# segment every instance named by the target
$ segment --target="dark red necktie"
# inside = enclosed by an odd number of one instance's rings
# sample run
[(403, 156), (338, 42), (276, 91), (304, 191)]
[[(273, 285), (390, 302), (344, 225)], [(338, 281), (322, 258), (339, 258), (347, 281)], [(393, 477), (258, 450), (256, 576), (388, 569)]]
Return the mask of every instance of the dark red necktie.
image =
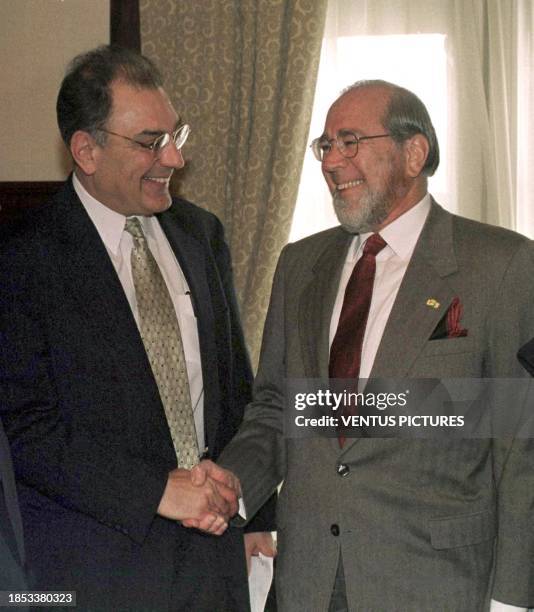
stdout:
[[(373, 234), (366, 241), (362, 255), (356, 264), (347, 285), (337, 330), (330, 350), (329, 375), (330, 379), (351, 379), (351, 389), (357, 392), (357, 383), (360, 369), (362, 348), (366, 325), (370, 308), (376, 268), (376, 255), (387, 245), (379, 234)], [(354, 407), (344, 405), (341, 414), (346, 415), (355, 414)], [(346, 437), (340, 434), (339, 439), (340, 446), (343, 447)]]

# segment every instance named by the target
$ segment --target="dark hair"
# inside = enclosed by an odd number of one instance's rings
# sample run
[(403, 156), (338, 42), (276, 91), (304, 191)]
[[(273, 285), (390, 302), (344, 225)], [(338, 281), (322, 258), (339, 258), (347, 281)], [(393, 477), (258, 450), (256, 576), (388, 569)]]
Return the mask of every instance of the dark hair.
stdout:
[(423, 134), (429, 143), (429, 152), (422, 170), (423, 176), (433, 176), (439, 164), (439, 146), (435, 130), (427, 110), (420, 98), (410, 91), (392, 83), (381, 80), (361, 80), (346, 88), (343, 93), (349, 92), (358, 89), (371, 87), (384, 88), (388, 89), (391, 93), (382, 122), (385, 129), (397, 143), (402, 143), (416, 134)]
[(140, 88), (155, 89), (163, 85), (162, 77), (156, 66), (147, 58), (129, 49), (113, 46), (101, 46), (75, 57), (70, 63), (59, 90), (56, 107), (58, 125), (64, 141), (68, 148), (73, 134), (78, 130), (83, 130), (91, 134), (100, 144), (104, 144), (106, 135), (98, 130), (105, 125), (111, 111), (112, 99), (110, 88), (112, 82), (118, 80)]

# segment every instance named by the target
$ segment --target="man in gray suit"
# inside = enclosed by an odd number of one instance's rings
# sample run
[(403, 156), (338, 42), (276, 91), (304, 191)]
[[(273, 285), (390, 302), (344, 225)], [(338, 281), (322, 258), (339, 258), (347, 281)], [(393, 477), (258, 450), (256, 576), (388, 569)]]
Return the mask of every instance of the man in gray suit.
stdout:
[[(293, 409), (284, 398), (285, 379), (371, 378), (509, 378), (525, 376), (515, 356), (519, 347), (533, 335), (534, 270), (531, 243), (518, 234), (446, 213), (427, 193), (427, 179), (438, 167), (439, 151), (434, 129), (423, 103), (411, 92), (380, 80), (351, 85), (330, 108), (323, 135), (313, 142), (341, 225), (285, 247), (276, 272), (266, 325), (254, 400), (247, 408), (241, 430), (220, 457), (219, 464), (203, 463), (204, 471), (241, 489), (247, 511), (252, 515), (282, 480), (277, 519), (279, 551), (276, 587), (281, 611), (401, 610), (466, 612), (523, 608), (534, 602), (534, 445), (529, 439), (381, 439), (365, 431), (341, 444), (335, 437), (291, 438), (284, 434), (284, 413)], [(359, 324), (351, 326), (350, 309), (355, 301), (365, 302), (367, 288), (370, 295)], [(351, 280), (359, 266), (367, 266), (367, 281), (357, 276), (356, 291), (351, 294)], [(351, 352), (347, 370), (335, 365)], [(371, 254), (366, 244), (381, 243)]]

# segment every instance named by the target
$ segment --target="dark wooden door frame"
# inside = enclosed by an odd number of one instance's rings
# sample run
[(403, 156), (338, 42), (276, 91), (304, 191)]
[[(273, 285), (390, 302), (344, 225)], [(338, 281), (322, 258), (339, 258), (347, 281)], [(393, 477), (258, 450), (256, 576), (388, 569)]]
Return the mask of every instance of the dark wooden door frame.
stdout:
[(139, 0), (110, 0), (110, 43), (133, 49), (139, 52), (141, 51), (140, 20)]
[[(0, 221), (4, 221), (15, 217), (23, 210), (37, 206), (47, 201), (61, 187), (62, 181), (0, 181)], [(141, 51), (139, 0), (110, 0), (110, 43)]]

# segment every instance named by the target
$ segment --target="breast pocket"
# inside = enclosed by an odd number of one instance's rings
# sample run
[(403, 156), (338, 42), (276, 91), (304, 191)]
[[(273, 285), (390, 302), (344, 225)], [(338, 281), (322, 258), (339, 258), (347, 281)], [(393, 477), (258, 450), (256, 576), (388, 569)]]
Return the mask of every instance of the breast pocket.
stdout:
[(457, 338), (451, 338), (435, 340), (429, 340), (426, 344), (423, 350), (423, 355), (427, 356), (440, 355), (449, 355), (472, 352), (475, 350), (476, 346), (475, 339), (471, 337), (459, 337)]
[(434, 340), (427, 342), (413, 366), (409, 375), (420, 377), (460, 378), (481, 376), (482, 366), (482, 355), (474, 338), (462, 337), (457, 338)]

